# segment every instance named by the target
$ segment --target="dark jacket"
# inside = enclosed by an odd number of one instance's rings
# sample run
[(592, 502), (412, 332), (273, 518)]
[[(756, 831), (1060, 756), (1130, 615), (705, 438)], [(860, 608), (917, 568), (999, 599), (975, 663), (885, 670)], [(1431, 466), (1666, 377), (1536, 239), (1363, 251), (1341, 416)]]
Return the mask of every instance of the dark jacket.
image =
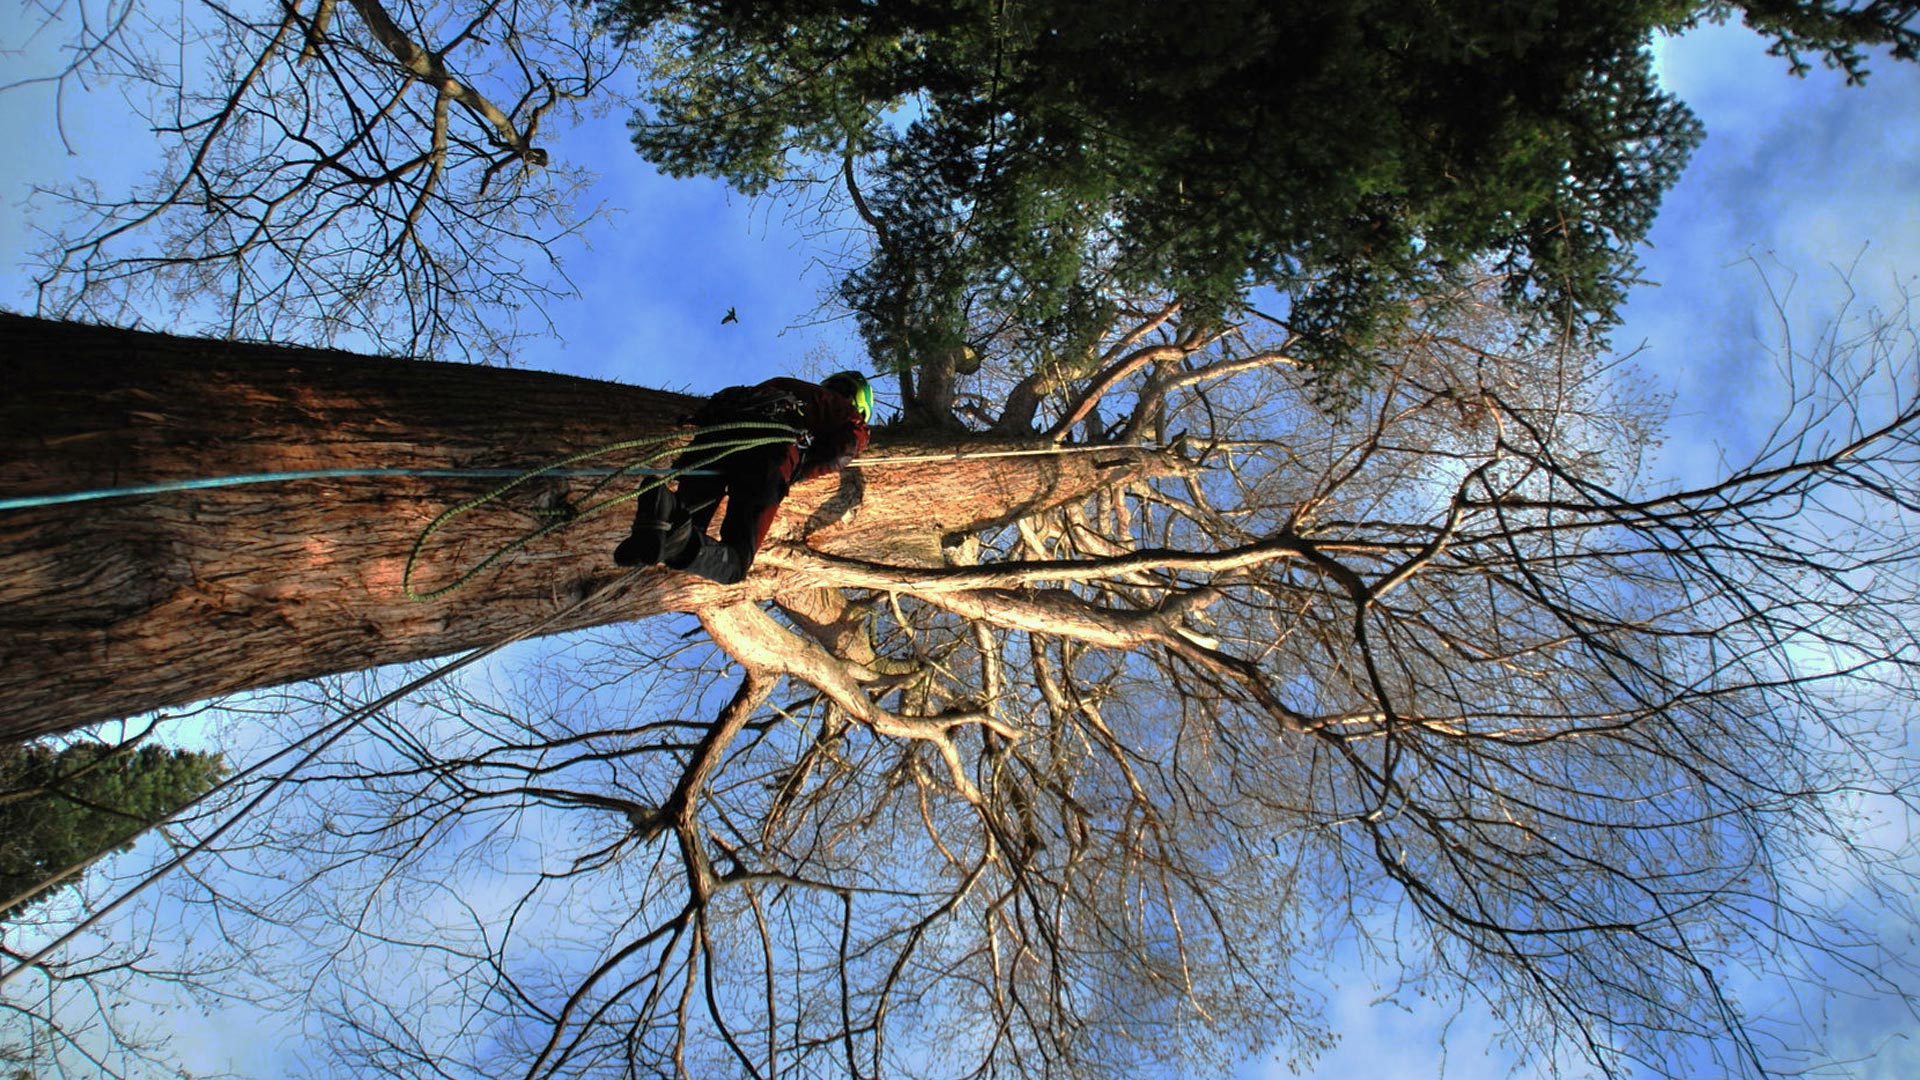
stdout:
[(766, 381), (758, 386), (789, 394), (801, 401), (804, 414), (803, 424), (810, 438), (804, 439), (802, 459), (796, 482), (836, 472), (865, 450), (870, 437), (869, 427), (846, 397), (817, 384), (797, 379), (777, 377)]
[(849, 399), (814, 382), (778, 376), (751, 386), (727, 387), (715, 393), (689, 420), (704, 426), (736, 420), (775, 420), (799, 427), (806, 433), (799, 441), (799, 460), (781, 469), (787, 482), (798, 482), (839, 471), (866, 448), (871, 432)]

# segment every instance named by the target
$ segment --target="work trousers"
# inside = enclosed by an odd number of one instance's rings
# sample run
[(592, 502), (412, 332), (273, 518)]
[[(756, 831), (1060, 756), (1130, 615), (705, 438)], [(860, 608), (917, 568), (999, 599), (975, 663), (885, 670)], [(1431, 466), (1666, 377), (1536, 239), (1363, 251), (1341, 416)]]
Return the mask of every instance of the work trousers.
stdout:
[[(750, 568), (801, 465), (801, 451), (796, 443), (748, 448), (701, 466), (712, 451), (702, 451), (699, 438), (676, 461), (674, 468), (700, 469), (715, 475), (685, 475), (678, 483), (677, 500), (689, 515), (692, 526), (689, 549), (667, 554), (662, 561), (726, 584), (741, 580)], [(706, 533), (724, 495), (727, 505), (716, 546), (706, 539)]]

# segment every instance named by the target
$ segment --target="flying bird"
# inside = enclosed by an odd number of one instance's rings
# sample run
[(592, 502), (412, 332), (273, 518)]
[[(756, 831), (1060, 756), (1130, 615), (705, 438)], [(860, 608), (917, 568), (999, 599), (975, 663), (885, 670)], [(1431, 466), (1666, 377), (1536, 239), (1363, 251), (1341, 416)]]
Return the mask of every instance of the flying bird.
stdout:
[(728, 310), (721, 320), (722, 325), (738, 322), (737, 308), (730, 306)]

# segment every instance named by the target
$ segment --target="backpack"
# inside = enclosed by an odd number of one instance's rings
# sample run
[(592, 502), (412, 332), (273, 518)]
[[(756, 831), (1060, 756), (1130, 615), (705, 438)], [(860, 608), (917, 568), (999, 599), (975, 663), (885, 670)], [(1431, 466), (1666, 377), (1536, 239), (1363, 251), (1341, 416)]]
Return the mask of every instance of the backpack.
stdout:
[(806, 408), (801, 399), (786, 391), (762, 385), (726, 387), (713, 394), (688, 418), (689, 422), (701, 426), (743, 421), (772, 421), (802, 428), (806, 426)]

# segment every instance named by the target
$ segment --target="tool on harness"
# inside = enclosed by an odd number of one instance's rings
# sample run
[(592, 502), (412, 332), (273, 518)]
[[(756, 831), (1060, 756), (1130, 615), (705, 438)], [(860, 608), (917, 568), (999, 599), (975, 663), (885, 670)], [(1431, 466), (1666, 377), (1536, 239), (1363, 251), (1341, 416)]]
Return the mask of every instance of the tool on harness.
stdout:
[[(713, 394), (693, 412), (682, 418), (682, 422), (705, 428), (720, 425), (747, 422), (761, 422), (786, 425), (795, 429), (798, 433), (795, 441), (803, 455), (811, 448), (812, 436), (806, 429), (806, 408), (804, 402), (793, 394), (775, 387), (754, 385), (727, 387)], [(699, 448), (698, 437), (690, 450)]]

